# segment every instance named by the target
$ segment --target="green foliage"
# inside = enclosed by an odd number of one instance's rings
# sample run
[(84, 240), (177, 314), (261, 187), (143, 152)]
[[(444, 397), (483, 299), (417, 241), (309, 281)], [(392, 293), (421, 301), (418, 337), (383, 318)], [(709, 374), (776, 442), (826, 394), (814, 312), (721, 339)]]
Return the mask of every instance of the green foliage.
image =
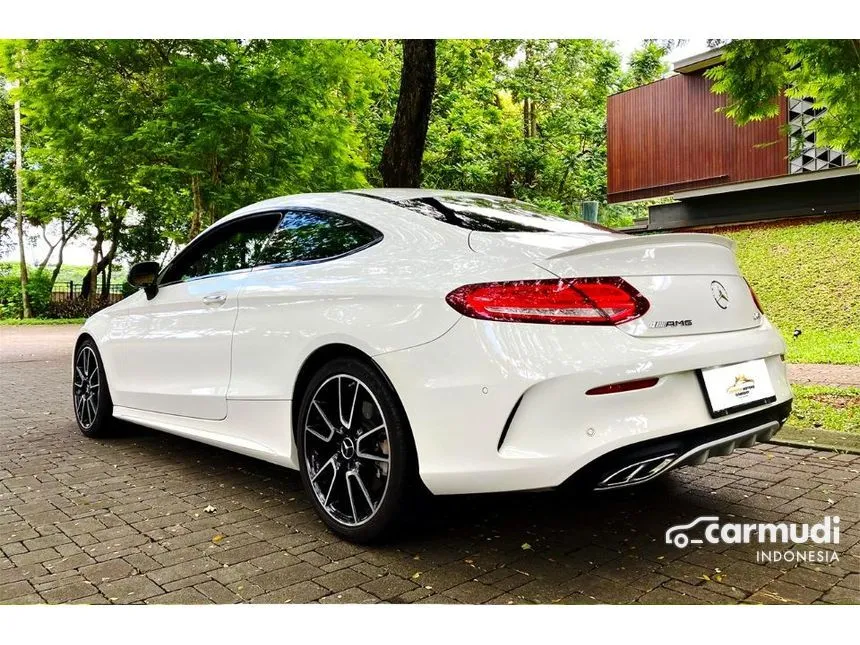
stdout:
[(616, 204), (600, 204), (599, 213), (599, 222), (605, 226), (616, 227), (632, 226), (635, 219), (647, 218), (649, 214), (649, 207), (657, 204), (668, 203), (674, 200), (670, 197), (664, 197), (638, 201), (637, 202)]
[(779, 98), (783, 92), (788, 96), (798, 98), (814, 97), (816, 107), (826, 108), (826, 112), (811, 123), (820, 145), (840, 149), (856, 159), (860, 158), (860, 40), (812, 39), (791, 40), (734, 40), (724, 46), (725, 64), (709, 69), (705, 75), (714, 80), (713, 91), (731, 96), (724, 112), (741, 124), (776, 116), (779, 112)]
[(630, 54), (628, 62), (628, 68), (624, 84), (624, 89), (630, 89), (653, 82), (663, 77), (669, 70), (669, 65), (663, 60), (668, 52), (667, 47), (652, 41), (645, 41), (641, 47)]
[(87, 318), (91, 316), (95, 313), (111, 305), (110, 299), (98, 297), (94, 298), (82, 298), (65, 299), (56, 301), (51, 301), (43, 312), (44, 317), (50, 319), (76, 319)]
[[(860, 255), (857, 250), (860, 239), (860, 219), (837, 219), (808, 223), (739, 228), (735, 230), (719, 230), (719, 234), (732, 238), (738, 243), (737, 255), (740, 267), (757, 294), (769, 319), (782, 333), (788, 346), (788, 360), (792, 362), (811, 362), (860, 364)], [(795, 341), (793, 331), (799, 328), (802, 333)]]
[(373, 62), (373, 83), (369, 85), (369, 101), (356, 119), (356, 127), (361, 140), (359, 151), (363, 160), (364, 174), (368, 183), (373, 186), (382, 186), (382, 179), (378, 169), (383, 148), (389, 135), (398, 100), (402, 59), (401, 43), (396, 40), (374, 40), (357, 41), (356, 47)]
[[(83, 319), (111, 304), (109, 300), (100, 298), (90, 299), (77, 298), (65, 300), (51, 301), (52, 290), (64, 290), (69, 281), (75, 282), (76, 289), (80, 290), (82, 280), (89, 267), (77, 265), (64, 265), (54, 285), (50, 282), (50, 267), (44, 270), (39, 270), (35, 267), (29, 267), (29, 276), (28, 293), (35, 318), (27, 320), (37, 321), (43, 319)], [(22, 307), (20, 293), (20, 268), (18, 262), (0, 262), (0, 323), (5, 320), (19, 320), (22, 313)], [(125, 271), (118, 265), (114, 265), (112, 273), (112, 283), (125, 283)], [(136, 290), (129, 285), (123, 292), (126, 296)]]
[[(0, 275), (0, 318), (21, 318), (23, 314), (23, 308), (20, 276), (16, 274)], [(35, 270), (29, 276), (27, 291), (33, 315), (38, 317), (46, 312), (50, 304), (52, 287), (49, 274)]]
[[(424, 157), (422, 185), (518, 197), (567, 215), (578, 212), (578, 202), (585, 200), (605, 201), (605, 122), (606, 96), (622, 88), (625, 77), (620, 68), (620, 59), (609, 42), (586, 40), (440, 40), (437, 45), (437, 83)], [(366, 143), (367, 176), (372, 185), (380, 184), (374, 170), (396, 106), (400, 64), (399, 47), (390, 41), (367, 41), (361, 47), (379, 62), (381, 84), (371, 100), (370, 115), (363, 129)], [(626, 223), (630, 218), (609, 211), (609, 221)]]
[[(25, 215), (34, 225), (62, 220), (66, 229), (91, 238), (93, 249), (107, 248), (98, 270), (117, 260), (127, 263), (161, 256), (235, 208), (274, 195), (344, 189), (380, 183), (377, 168), (397, 104), (401, 64), (401, 44), (392, 40), (159, 40), (0, 40), (0, 74), (22, 81), (12, 97), (0, 96), (0, 126), (11, 118), (10, 99), (21, 98), (25, 130)], [(535, 202), (570, 216), (582, 200), (600, 201), (602, 217), (609, 223), (630, 223), (628, 211), (605, 205), (605, 112), (607, 95), (635, 83), (648, 82), (664, 72), (659, 45), (647, 43), (631, 57), (631, 72), (623, 72), (611, 42), (596, 40), (439, 40), (437, 82), (424, 160), (424, 185), (506, 195)], [(0, 194), (14, 186), (8, 164), (0, 163)], [(0, 160), (7, 160), (11, 142), (6, 128), (0, 128)], [(10, 208), (0, 203), (0, 220)]]
[(499, 94), (502, 90), (497, 79), (505, 70), (505, 49), (494, 45), (491, 41), (469, 40), (442, 40), (437, 44), (437, 83), (424, 158), (423, 175), (424, 185), (476, 192), (497, 192), (503, 189), (505, 169), (503, 162), (511, 157), (510, 143), (517, 135), (516, 114), (510, 111), (506, 112)]
[(376, 85), (374, 63), (355, 43), (344, 41), (223, 41), (153, 42), (150, 46), (162, 50), (168, 63), (152, 66), (145, 79), (157, 97), (145, 122), (130, 136), (132, 141), (155, 154), (141, 170), (140, 181), (147, 185), (173, 184), (193, 202), (195, 197), (192, 180), (199, 180), (202, 209), (208, 223), (250, 201), (275, 194), (348, 188), (364, 185), (355, 117), (366, 108), (369, 87)]
[(368, 107), (371, 89), (379, 85), (377, 63), (352, 41), (126, 40), (41, 40), (0, 42), (0, 72), (22, 79), (20, 95), (29, 130), (28, 217), (49, 220), (71, 212), (125, 250), (132, 259), (155, 256), (164, 251), (172, 240), (181, 242), (240, 205), (278, 194), (366, 186), (359, 123)]
[(839, 432), (860, 433), (860, 388), (810, 385), (791, 385), (794, 396), (793, 409), (788, 424), (806, 429), (820, 428)]
[(525, 199), (547, 197), (567, 203), (589, 200), (603, 201), (606, 193), (606, 144), (605, 115), (607, 96), (620, 88), (623, 80), (619, 57), (609, 42), (598, 40), (570, 40), (566, 41), (526, 41), (522, 46), (525, 52), (525, 61), (511, 70), (506, 84), (516, 101), (528, 101), (531, 107), (529, 119), (523, 119), (523, 138), (517, 153), (519, 170), (510, 182), (515, 196)]
[[(74, 282), (79, 286), (90, 267), (86, 265), (72, 265), (64, 264), (59, 273), (55, 285), (58, 290), (69, 282)], [(20, 267), (18, 262), (0, 262), (0, 276), (11, 275), (18, 277), (20, 276)], [(119, 264), (114, 264), (112, 268), (111, 277), (111, 283), (121, 283), (125, 281), (126, 277), (126, 270)], [(29, 266), (29, 270), (31, 275), (37, 271), (37, 267)], [(49, 273), (53, 267), (49, 266), (44, 270)]]

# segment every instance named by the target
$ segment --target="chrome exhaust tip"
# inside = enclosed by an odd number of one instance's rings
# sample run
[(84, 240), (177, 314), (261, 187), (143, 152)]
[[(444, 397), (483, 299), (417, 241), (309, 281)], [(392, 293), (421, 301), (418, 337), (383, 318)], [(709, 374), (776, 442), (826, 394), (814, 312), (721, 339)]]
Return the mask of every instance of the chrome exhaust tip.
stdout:
[(779, 423), (773, 421), (738, 433), (707, 442), (691, 448), (682, 454), (671, 452), (655, 457), (636, 461), (612, 472), (601, 479), (594, 489), (598, 491), (630, 486), (643, 483), (676, 467), (701, 465), (711, 457), (728, 456), (736, 449), (749, 447), (758, 442), (767, 441), (780, 429)]
[(663, 472), (675, 462), (676, 453), (668, 453), (663, 455), (636, 462), (623, 467), (604, 478), (595, 486), (595, 490), (604, 490), (637, 484), (657, 476)]

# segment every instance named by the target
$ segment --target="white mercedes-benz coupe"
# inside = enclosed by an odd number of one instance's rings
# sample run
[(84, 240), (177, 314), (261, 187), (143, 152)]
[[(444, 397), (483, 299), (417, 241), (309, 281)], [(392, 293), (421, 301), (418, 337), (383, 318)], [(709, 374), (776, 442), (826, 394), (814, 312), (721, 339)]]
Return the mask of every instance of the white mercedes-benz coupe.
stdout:
[(163, 268), (150, 261), (133, 266), (128, 279), (140, 291), (88, 319), (74, 350), (73, 395), (77, 422), (85, 436), (108, 435), (114, 417), (297, 469), (316, 511), (333, 531), (355, 541), (373, 540), (393, 527), (417, 491), (445, 494), (547, 489), (571, 482), (601, 490), (643, 483), (667, 471), (770, 438), (789, 416), (792, 396), (782, 356), (785, 346), (738, 269), (731, 241), (717, 236), (685, 233), (632, 236), (547, 214), (525, 203), (486, 195), (415, 189), (379, 189), (275, 198), (243, 208), (206, 229)]

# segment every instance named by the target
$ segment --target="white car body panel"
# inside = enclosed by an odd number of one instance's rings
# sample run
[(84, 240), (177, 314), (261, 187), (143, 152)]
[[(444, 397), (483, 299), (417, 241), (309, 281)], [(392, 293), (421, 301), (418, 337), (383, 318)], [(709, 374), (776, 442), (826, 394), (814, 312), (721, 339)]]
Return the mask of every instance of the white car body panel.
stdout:
[[(757, 327), (759, 323), (758, 310), (734, 257), (734, 242), (720, 236), (690, 233), (650, 235), (633, 238), (609, 233), (588, 241), (587, 236), (551, 235), (528, 233), (500, 234), (475, 232), (470, 238), (470, 247), (482, 253), (525, 257), (559, 277), (620, 275), (650, 301), (651, 307), (645, 315), (618, 327), (632, 335), (646, 337), (726, 332)], [(724, 310), (715, 307), (711, 284), (716, 281), (723, 287), (733, 306)], [(694, 324), (652, 328), (652, 322), (689, 320)]]
[[(433, 344), (375, 357), (394, 383), (418, 380), (417, 384), (399, 392), (412, 422), (423, 482), (436, 494), (538, 489), (558, 486), (579, 468), (600, 455), (623, 445), (713, 423), (694, 372), (697, 368), (766, 357), (777, 398), (776, 405), (792, 398), (781, 356), (785, 343), (767, 322), (756, 329), (724, 334), (641, 340), (611, 327), (591, 328), (518, 324), (462, 319), (434, 348)], [(655, 388), (600, 396), (583, 396), (592, 387), (650, 377), (662, 377)], [(514, 404), (523, 397), (500, 449), (497, 443)], [(451, 370), (451, 356), (458, 357), (458, 370)]]
[[(246, 207), (218, 222), (215, 227), (250, 214), (298, 207), (323, 209), (364, 222), (384, 234), (381, 241), (355, 253), (314, 264), (260, 267), (165, 286), (151, 301), (141, 292), (89, 318), (82, 331), (94, 339), (102, 355), (117, 417), (294, 468), (297, 464), (292, 422), (294, 386), (303, 364), (316, 350), (334, 344), (351, 346), (371, 358), (391, 383), (406, 411), (416, 444), (420, 477), (431, 491), (440, 494), (535, 489), (557, 486), (596, 457), (623, 446), (745, 416), (746, 411), (712, 419), (696, 376), (696, 369), (764, 358), (777, 397), (771, 408), (792, 399), (781, 356), (785, 349), (782, 338), (758, 310), (735, 262), (732, 242), (713, 235), (681, 234), (633, 237), (595, 229), (574, 233), (487, 233), (462, 229), (383, 201), (454, 195), (445, 191), (394, 189), (277, 198)], [(549, 279), (556, 277), (622, 276), (651, 302), (646, 315), (616, 327), (495, 322), (463, 317), (444, 301), (447, 293), (464, 284), (512, 280)], [(589, 388), (647, 377), (660, 377), (652, 389), (586, 397)], [(716, 280), (727, 290), (732, 306), (719, 309), (710, 288)], [(219, 306), (203, 305), (203, 296), (224, 294)], [(692, 325), (658, 326), (666, 320), (692, 320)]]
[(185, 417), (219, 420), (227, 416), (226, 395), (230, 379), (232, 336), (238, 310), (238, 293), (247, 272), (239, 272), (173, 284), (161, 288), (156, 298), (148, 300), (143, 292), (132, 294), (123, 310), (112, 321), (112, 343), (118, 343), (122, 358), (111, 362), (111, 391), (115, 404), (131, 408), (156, 411)]
[[(295, 377), (305, 359), (315, 350), (327, 344), (339, 343), (353, 346), (370, 356), (430, 342), (450, 329), (460, 317), (439, 295), (440, 290), (450, 290), (461, 284), (451, 274), (451, 264), (462, 261), (467, 234), (442, 224), (426, 228), (417, 214), (415, 223), (399, 215), (403, 210), (376, 200), (347, 195), (328, 208), (368, 223), (384, 234), (382, 241), (360, 252), (332, 261), (300, 266), (266, 267), (253, 270), (246, 278), (240, 297), (240, 308), (233, 348), (234, 372), (228, 396), (232, 399), (291, 399)], [(426, 249), (426, 257), (410, 257), (410, 248)], [(464, 270), (480, 271), (486, 260)], [(259, 356), (269, 359), (261, 364)]]
[(284, 419), (291, 418), (291, 401), (229, 401), (227, 420), (197, 419), (119, 406), (114, 406), (114, 417), (119, 419), (180, 436), (294, 469), (299, 468), (295, 458), (295, 444), (290, 433), (282, 432)]

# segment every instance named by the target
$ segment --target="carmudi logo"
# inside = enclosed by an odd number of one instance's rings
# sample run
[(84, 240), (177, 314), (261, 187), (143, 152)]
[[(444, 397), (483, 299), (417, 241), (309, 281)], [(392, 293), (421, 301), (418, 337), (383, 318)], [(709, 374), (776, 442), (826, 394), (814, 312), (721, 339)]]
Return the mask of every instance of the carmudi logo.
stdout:
[[(840, 542), (839, 516), (825, 516), (822, 522), (811, 525), (807, 523), (721, 523), (718, 516), (701, 516), (691, 522), (670, 527), (665, 533), (665, 542), (682, 549), (692, 544), (749, 544), (756, 543), (774, 546), (779, 545), (791, 546), (805, 544), (816, 545), (834, 545)], [(787, 548), (783, 550), (762, 550), (757, 553), (757, 562), (838, 562), (838, 555), (835, 550)]]

